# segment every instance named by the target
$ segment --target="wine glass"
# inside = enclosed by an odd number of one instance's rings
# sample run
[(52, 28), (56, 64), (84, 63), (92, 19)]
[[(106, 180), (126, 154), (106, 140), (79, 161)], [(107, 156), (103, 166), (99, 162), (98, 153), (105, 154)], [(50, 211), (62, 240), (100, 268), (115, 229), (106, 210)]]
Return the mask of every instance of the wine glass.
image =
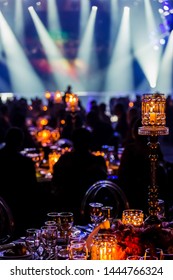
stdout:
[(94, 227), (103, 219), (102, 210), (103, 204), (101, 203), (95, 202), (91, 202), (93, 203), (89, 203), (89, 210), (91, 222), (93, 223)]
[(113, 218), (113, 207), (111, 206), (105, 206), (101, 207), (103, 217), (108, 220), (110, 221), (110, 224), (112, 222)]
[(47, 213), (47, 216), (50, 221), (55, 221), (56, 222), (56, 226), (59, 227), (59, 221), (60, 223), (59, 218), (59, 212), (51, 212)]
[(53, 225), (54, 226), (48, 226), (46, 225), (41, 227), (41, 238), (46, 250), (50, 256), (51, 253), (54, 253), (56, 244), (57, 244), (57, 226)]
[(67, 238), (70, 233), (74, 223), (74, 216), (72, 212), (61, 212), (59, 213), (60, 225), (60, 229), (61, 233), (64, 238)]
[(32, 254), (32, 258), (35, 259), (36, 257), (36, 253), (38, 256), (37, 250), (39, 249), (41, 242), (41, 231), (39, 229), (31, 228), (26, 230), (26, 235), (25, 242), (28, 249), (31, 253)]
[(48, 220), (47, 222), (46, 220), (44, 224), (47, 226), (56, 226), (56, 222), (51, 220)]

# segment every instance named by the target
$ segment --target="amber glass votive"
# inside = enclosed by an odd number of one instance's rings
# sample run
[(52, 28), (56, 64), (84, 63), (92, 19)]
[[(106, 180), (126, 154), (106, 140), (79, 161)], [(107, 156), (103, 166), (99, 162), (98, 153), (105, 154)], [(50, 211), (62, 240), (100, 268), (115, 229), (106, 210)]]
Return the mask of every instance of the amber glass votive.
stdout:
[(142, 210), (136, 209), (126, 209), (128, 210), (124, 210), (122, 216), (122, 222), (125, 226), (126, 225), (141, 226), (143, 224), (144, 218), (144, 214)]
[(117, 243), (116, 236), (111, 234), (99, 234), (95, 236), (94, 236), (92, 241), (91, 250), (91, 259), (94, 260), (114, 260), (118, 259), (118, 247)]
[(165, 105), (166, 107), (166, 97), (164, 94), (156, 93), (154, 94), (144, 94), (142, 97), (142, 125), (145, 126), (165, 126), (166, 122)]

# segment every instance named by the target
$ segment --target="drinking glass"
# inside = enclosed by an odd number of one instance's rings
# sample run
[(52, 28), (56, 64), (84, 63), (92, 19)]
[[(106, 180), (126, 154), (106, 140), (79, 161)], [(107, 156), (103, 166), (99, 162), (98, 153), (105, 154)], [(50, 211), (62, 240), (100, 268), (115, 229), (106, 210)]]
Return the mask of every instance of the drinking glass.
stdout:
[(59, 246), (56, 246), (56, 250), (57, 250), (56, 254), (56, 258), (59, 260), (69, 260), (69, 246), (67, 245), (63, 245)]
[(41, 231), (39, 229), (31, 228), (26, 230), (26, 235), (25, 242), (28, 249), (31, 253), (32, 254), (32, 258), (35, 259), (36, 257), (36, 255), (38, 255), (37, 251), (39, 248), (41, 244)]
[(79, 260), (83, 259), (87, 260), (88, 256), (88, 250), (87, 245), (85, 240), (72, 240), (70, 243), (69, 247), (70, 255), (70, 259), (72, 260), (76, 259), (74, 260), (81, 259)]
[(59, 227), (59, 212), (50, 212), (46, 214), (48, 215), (47, 216), (50, 221), (55, 221), (56, 222), (56, 226)]
[(41, 227), (41, 235), (42, 241), (44, 245), (46, 250), (49, 254), (54, 253), (55, 247), (57, 243), (57, 226), (46, 226), (46, 225)]
[(101, 207), (103, 217), (106, 219), (108, 219), (111, 223), (113, 219), (113, 207), (111, 206), (105, 206)]
[(56, 226), (56, 222), (54, 221), (49, 221), (49, 220), (45, 222), (45, 225), (48, 226)]
[(57, 228), (58, 232), (57, 233), (59, 238), (60, 230), (60, 223), (59, 212), (48, 212), (47, 214), (48, 221), (46, 221), (45, 224), (46, 226), (46, 222), (47, 224), (49, 220), (49, 225), (51, 220), (52, 221), (56, 223)]
[(163, 258), (163, 250), (160, 248), (147, 248), (145, 251), (144, 255), (144, 259), (148, 257), (149, 255), (152, 259), (152, 257), (156, 257), (159, 261), (160, 260)]
[(91, 221), (95, 227), (96, 226), (97, 226), (100, 221), (101, 223), (102, 218), (103, 220), (102, 210), (103, 204), (101, 203), (95, 202), (91, 202), (93, 203), (89, 203), (89, 212)]
[(70, 235), (72, 227), (73, 227), (74, 221), (74, 216), (72, 212), (61, 212), (59, 213), (60, 229), (61, 233), (64, 238), (67, 238), (69, 234)]

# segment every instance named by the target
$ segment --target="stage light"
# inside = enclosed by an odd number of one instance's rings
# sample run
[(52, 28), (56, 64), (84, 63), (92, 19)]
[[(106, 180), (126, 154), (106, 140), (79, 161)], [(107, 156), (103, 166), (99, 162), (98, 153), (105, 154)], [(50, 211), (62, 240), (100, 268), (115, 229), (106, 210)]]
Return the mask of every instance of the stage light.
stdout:
[(117, 37), (115, 41), (115, 44), (110, 62), (110, 64), (107, 71), (107, 74), (105, 86), (105, 90), (109, 92), (114, 91), (118, 92), (122, 94), (127, 95), (127, 93), (131, 92), (133, 88), (133, 68), (132, 64), (131, 45), (131, 40), (130, 17), (130, 8), (128, 7), (124, 7), (123, 13)]

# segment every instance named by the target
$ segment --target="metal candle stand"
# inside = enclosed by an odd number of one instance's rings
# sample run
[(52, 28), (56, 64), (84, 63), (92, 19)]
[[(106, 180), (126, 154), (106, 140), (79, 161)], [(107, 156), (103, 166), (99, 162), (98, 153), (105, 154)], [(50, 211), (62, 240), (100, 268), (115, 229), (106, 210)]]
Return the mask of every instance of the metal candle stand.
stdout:
[(145, 224), (160, 224), (161, 222), (159, 217), (158, 194), (157, 175), (156, 177), (158, 162), (158, 149), (159, 147), (158, 136), (163, 135), (169, 135), (169, 128), (165, 127), (166, 121), (165, 111), (166, 99), (165, 94), (156, 93), (154, 94), (144, 94), (142, 97), (142, 124), (143, 126), (138, 129), (138, 135), (145, 135), (149, 137), (149, 141), (148, 143), (149, 149), (149, 153), (150, 165), (151, 169), (150, 184), (148, 188), (148, 211), (149, 215), (145, 221)]

